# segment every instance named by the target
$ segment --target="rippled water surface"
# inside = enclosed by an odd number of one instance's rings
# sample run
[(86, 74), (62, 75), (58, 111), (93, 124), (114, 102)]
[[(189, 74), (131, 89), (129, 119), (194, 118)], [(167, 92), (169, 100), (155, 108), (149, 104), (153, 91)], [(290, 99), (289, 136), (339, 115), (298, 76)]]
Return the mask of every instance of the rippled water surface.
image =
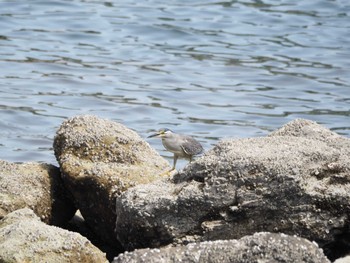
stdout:
[[(167, 127), (175, 131), (195, 135), (207, 150), (220, 139), (228, 137), (236, 138), (262, 136), (296, 118), (307, 118), (318, 122), (345, 136), (350, 136), (350, 4), (349, 0), (263, 1), (161, 1), (157, 0), (139, 1), (40, 1), (16, 1), (0, 1), (0, 159), (12, 161), (39, 161), (55, 163), (52, 147), (53, 138), (57, 129), (65, 118), (80, 114), (93, 114), (123, 123), (145, 137), (158, 128)], [(158, 140), (148, 140), (164, 156), (172, 156), (165, 152)]]

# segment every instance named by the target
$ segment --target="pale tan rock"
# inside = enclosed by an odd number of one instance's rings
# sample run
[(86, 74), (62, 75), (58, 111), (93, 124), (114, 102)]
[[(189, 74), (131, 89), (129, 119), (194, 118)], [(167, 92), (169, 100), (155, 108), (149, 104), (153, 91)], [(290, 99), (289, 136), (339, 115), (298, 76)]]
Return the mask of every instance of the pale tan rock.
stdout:
[(103, 239), (115, 244), (115, 237), (114, 232), (116, 216), (115, 211), (115, 198), (127, 189), (136, 185), (148, 183), (161, 178), (165, 171), (170, 169), (169, 164), (135, 132), (116, 122), (88, 115), (72, 117), (62, 124), (57, 132), (54, 142), (55, 155), (61, 167), (66, 185), (74, 197), (77, 205), (88, 225)]
[(350, 257), (348, 254), (347, 256), (340, 258), (338, 258), (338, 259), (333, 262), (335, 263), (350, 263)]
[(29, 207), (45, 222), (49, 224), (59, 225), (65, 223), (73, 216), (76, 209), (71, 201), (68, 197), (66, 192), (63, 186), (63, 182), (60, 176), (60, 172), (58, 168), (52, 165), (39, 163), (13, 163), (0, 160), (0, 218), (4, 217), (8, 213), (24, 207)]
[(104, 253), (91, 244), (91, 242), (79, 234), (72, 232), (53, 226), (46, 225), (35, 215), (33, 211), (28, 208), (24, 208), (8, 214), (0, 221), (0, 262), (10, 263), (27, 262), (48, 262), (52, 263), (89, 262), (97, 262), (101, 263), (108, 262)]

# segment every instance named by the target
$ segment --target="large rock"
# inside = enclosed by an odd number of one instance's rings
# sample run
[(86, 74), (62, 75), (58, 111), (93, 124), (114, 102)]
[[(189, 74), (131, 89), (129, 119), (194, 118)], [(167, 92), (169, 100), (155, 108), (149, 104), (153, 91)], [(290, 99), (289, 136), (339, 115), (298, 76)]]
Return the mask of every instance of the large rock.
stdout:
[(158, 249), (141, 249), (119, 255), (112, 263), (171, 263), (182, 262), (205, 263), (209, 262), (226, 263), (240, 263), (263, 262), (276, 262), (293, 263), (297, 262), (320, 263), (328, 263), (330, 262), (324, 255), (322, 251), (316, 244), (301, 238), (289, 236), (282, 234), (262, 233), (258, 233), (251, 236), (244, 237), (238, 240), (216, 241), (212, 241), (199, 243), (195, 243), (184, 246), (170, 247)]
[(73, 216), (76, 209), (71, 201), (68, 197), (63, 185), (59, 169), (53, 165), (37, 163), (12, 163), (0, 160), (0, 220), (7, 214), (20, 208), (29, 207), (46, 223), (56, 225), (61, 225), (67, 222)]
[(10, 263), (21, 262), (48, 262), (52, 263), (77, 262), (108, 262), (104, 254), (94, 246), (84, 237), (76, 233), (61, 229), (57, 227), (47, 225), (41, 221), (30, 209), (24, 208), (8, 214), (0, 221), (0, 262)]
[(76, 204), (87, 223), (97, 235), (111, 244), (116, 244), (114, 230), (116, 217), (115, 210), (115, 197), (132, 186), (148, 183), (160, 178), (163, 173), (170, 168), (168, 163), (137, 134), (133, 131), (118, 123), (92, 116), (87, 115), (74, 117), (64, 122), (59, 129), (54, 140), (54, 151), (61, 168), (65, 184), (74, 197)]
[(267, 138), (229, 139), (222, 141), (200, 158), (193, 162), (170, 180), (164, 180), (141, 186), (137, 186), (122, 194), (116, 201), (116, 211), (118, 215), (116, 226), (117, 239), (128, 249), (162, 246), (168, 244), (182, 244), (197, 241), (228, 239), (237, 239), (260, 231), (281, 232), (317, 241), (323, 247), (334, 247), (340, 234), (349, 243), (348, 229), (350, 209), (350, 147), (349, 139), (340, 136), (313, 122), (305, 120), (297, 120), (288, 124)]

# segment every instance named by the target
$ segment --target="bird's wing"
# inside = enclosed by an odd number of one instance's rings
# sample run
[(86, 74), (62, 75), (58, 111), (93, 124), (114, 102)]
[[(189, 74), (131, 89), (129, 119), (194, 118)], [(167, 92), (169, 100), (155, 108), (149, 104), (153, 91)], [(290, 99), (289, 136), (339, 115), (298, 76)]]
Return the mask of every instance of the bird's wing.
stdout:
[(189, 155), (195, 155), (199, 154), (203, 151), (203, 147), (202, 146), (198, 141), (193, 138), (189, 136), (186, 136), (182, 144), (181, 143), (181, 147), (186, 154)]

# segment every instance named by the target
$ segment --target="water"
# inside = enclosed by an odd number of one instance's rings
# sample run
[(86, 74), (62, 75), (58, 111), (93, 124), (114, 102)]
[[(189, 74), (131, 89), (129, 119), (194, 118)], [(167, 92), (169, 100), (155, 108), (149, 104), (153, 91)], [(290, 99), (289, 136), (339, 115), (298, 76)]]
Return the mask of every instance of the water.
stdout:
[[(80, 114), (93, 114), (122, 123), (145, 137), (158, 128), (167, 127), (175, 131), (194, 135), (208, 149), (222, 138), (235, 138), (263, 136), (296, 118), (304, 118), (316, 121), (345, 136), (350, 136), (350, 18), (350, 4), (348, 0), (290, 1), (286, 0), (274, 1), (182, 1), (136, 0), (100, 2), (87, 0), (25, 1), (0, 1), (0, 159), (12, 161), (36, 161), (56, 163), (51, 144), (56, 131), (65, 118)], [(149, 140), (152, 146), (171, 161), (170, 154), (164, 151), (159, 140)]]

